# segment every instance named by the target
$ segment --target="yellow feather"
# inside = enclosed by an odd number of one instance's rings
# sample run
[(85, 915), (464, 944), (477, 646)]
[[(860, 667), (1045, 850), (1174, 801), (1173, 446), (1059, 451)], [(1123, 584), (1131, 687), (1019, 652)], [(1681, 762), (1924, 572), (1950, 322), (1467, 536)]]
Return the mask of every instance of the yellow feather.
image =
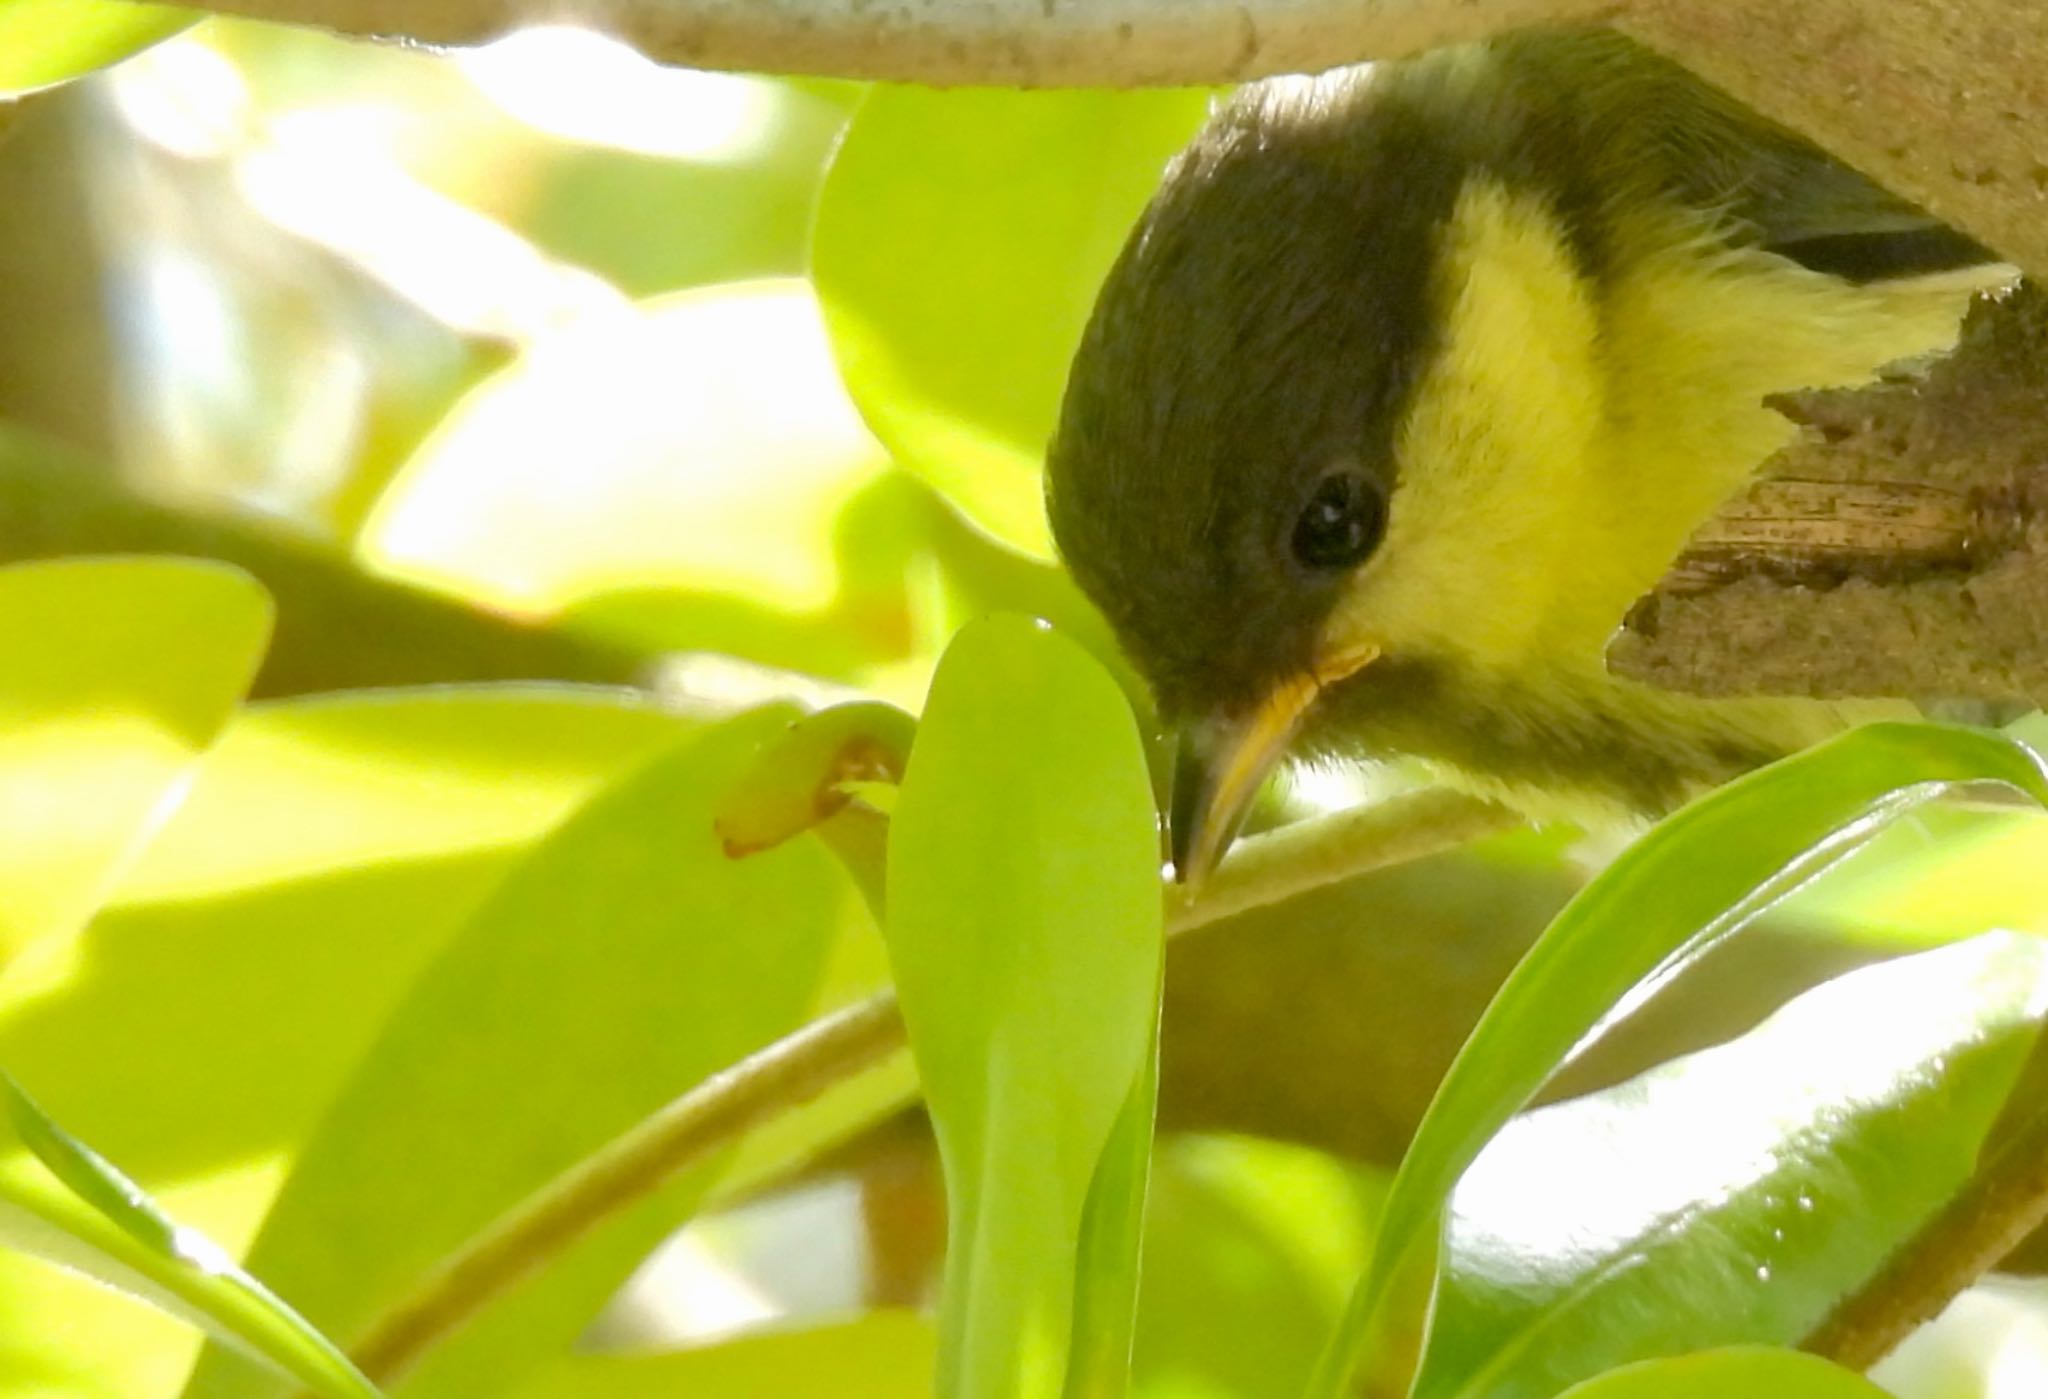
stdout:
[[(1553, 713), (1597, 714), (1672, 752), (1717, 741), (1799, 745), (1841, 725), (1843, 711), (1814, 703), (1691, 700), (1607, 677), (1601, 651), (1630, 605), (1653, 587), (1692, 534), (1796, 429), (1763, 401), (1776, 391), (1864, 383), (1885, 365), (1949, 346), (1973, 284), (1956, 276), (1920, 284), (1859, 287), (1731, 243), (1699, 218), (1653, 208), (1624, 229), (1598, 281), (1583, 276), (1564, 231), (1540, 201), (1480, 177), (1463, 190), (1438, 261), (1442, 343), (1397, 439), (1397, 479), (1384, 546), (1356, 575), (1329, 625), (1327, 649), (1372, 644), (1388, 655), (1431, 658), (1453, 668), (1470, 701), (1528, 709), (1532, 729)], [(1582, 814), (1569, 791), (1502, 783), (1467, 771), (1467, 782), (1530, 804)]]

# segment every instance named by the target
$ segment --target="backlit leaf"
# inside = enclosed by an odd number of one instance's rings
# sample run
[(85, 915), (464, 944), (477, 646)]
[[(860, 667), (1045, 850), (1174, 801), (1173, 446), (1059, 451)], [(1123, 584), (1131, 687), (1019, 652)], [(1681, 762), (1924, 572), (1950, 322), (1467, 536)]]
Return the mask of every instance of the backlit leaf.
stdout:
[(121, 0), (0, 0), (0, 99), (75, 78), (125, 58), (189, 26), (201, 16), (194, 11), (149, 4), (126, 3)]
[(167, 558), (104, 558), (32, 563), (0, 568), (0, 892), (0, 961), (44, 934), (73, 932), (106, 893), (115, 875), (174, 806), (193, 762), (234, 710), (256, 669), (269, 634), (272, 607), (263, 589), (245, 573), (223, 564)]
[(880, 86), (859, 107), (824, 182), (813, 238), (812, 269), (841, 371), (865, 419), (899, 462), (925, 477), (982, 527), (1016, 548), (1048, 553), (1039, 471), (1073, 356), (1100, 283), (1171, 157), (1189, 138), (1207, 111), (1207, 91), (1032, 92)]
[[(251, 1253), (251, 1267), (291, 1293), (330, 1333), (352, 1340), (430, 1266), (516, 1202), (675, 1095), (788, 1030), (808, 1010), (847, 897), (841, 878), (815, 843), (799, 842), (743, 861), (726, 858), (711, 828), (714, 802), (791, 713), (764, 709), (727, 722), (663, 754), (613, 785), (532, 850), (421, 975), (303, 1152)], [(567, 1347), (633, 1265), (687, 1213), (717, 1172), (704, 1165), (615, 1217), (438, 1349), (400, 1391), (411, 1396), (492, 1394)], [(205, 1357), (188, 1393), (214, 1399), (276, 1391), (218, 1350)]]
[(26, 1251), (147, 1300), (211, 1332), (328, 1399), (374, 1399), (376, 1391), (337, 1349), (272, 1292), (240, 1269), (213, 1242), (175, 1223), (111, 1164), (52, 1122), (11, 1077), (0, 1073), (0, 1151), (26, 1149), (0, 1176), (0, 1245)]
[(1006, 616), (962, 631), (943, 659), (916, 737), (890, 836), (886, 930), (894, 973), (945, 1166), (951, 1227), (941, 1314), (940, 1394), (957, 1399), (1121, 1392), (1128, 1363), (1128, 1300), (1150, 1124), (1149, 1069), (1155, 1042), (1163, 922), (1156, 821), (1139, 732), (1115, 682), (1077, 646), (1042, 626)]
[(1727, 1399), (1737, 1395), (1761, 1399), (1887, 1399), (1886, 1392), (1862, 1377), (1816, 1357), (1790, 1351), (1756, 1347), (1740, 1347), (1630, 1365), (1572, 1388), (1558, 1399)]
[[(333, 696), (247, 705), (197, 764), (192, 790), (82, 936), (38, 942), (0, 974), (0, 1061), (62, 1111), (67, 1126), (115, 1161), (180, 1220), (240, 1255), (324, 1111), (415, 977), (532, 844), (604, 783), (685, 736), (690, 727), (642, 698), (570, 687), (493, 685)], [(22, 1257), (0, 1255), (0, 1365), (74, 1399), (159, 1399), (179, 1391), (198, 1345), (186, 1327)]]

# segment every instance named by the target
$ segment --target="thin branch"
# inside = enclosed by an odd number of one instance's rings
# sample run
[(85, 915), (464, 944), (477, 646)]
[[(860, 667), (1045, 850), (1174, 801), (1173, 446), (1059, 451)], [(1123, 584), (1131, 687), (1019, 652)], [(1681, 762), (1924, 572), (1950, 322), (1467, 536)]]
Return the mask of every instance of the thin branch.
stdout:
[[(893, 994), (885, 992), (814, 1022), (693, 1088), (543, 1187), (497, 1220), (421, 1279), (411, 1293), (370, 1326), (352, 1351), (359, 1368), (379, 1384), (388, 1384), (494, 1300), (597, 1226), (722, 1146), (884, 1060), (904, 1044), (904, 1026)], [(1168, 907), (1168, 935), (1177, 934), (1317, 888), (1455, 847), (1515, 825), (1519, 818), (1499, 805), (1440, 791), (1425, 791), (1248, 838), (1212, 878), (1199, 900)]]
[(216, 0), (209, 8), (370, 36), (400, 36), (434, 44), (484, 42), (524, 23), (581, 23), (615, 34), (657, 59), (695, 67), (933, 83), (1040, 86), (1130, 86), (1228, 82), (1374, 57), (1388, 57), (1534, 23), (1596, 17), (1621, 7), (1617, 0), (1218, 0)]
[(698, 1085), (557, 1178), (497, 1220), (421, 1280), (411, 1295), (372, 1325), (353, 1353), (360, 1370), (380, 1384), (388, 1384), (493, 1299), (527, 1277), (605, 1219), (653, 1192), (677, 1172), (767, 1120), (797, 1107), (886, 1058), (903, 1044), (903, 1023), (893, 996), (885, 993), (823, 1017)]
[(2031, 1120), (1986, 1154), (1975, 1177), (1926, 1228), (1859, 1292), (1844, 1301), (1803, 1344), (1802, 1348), (1859, 1371), (1879, 1362), (1918, 1327), (1937, 1316), (1959, 1294), (2001, 1263), (2034, 1231), (2048, 1221), (2048, 1111), (2036, 1111)]
[(1201, 888), (1197, 899), (1169, 904), (1169, 936), (1282, 901), (1307, 890), (1334, 885), (1371, 871), (1416, 860), (1519, 825), (1520, 818), (1505, 807), (1442, 789), (1429, 789), (1273, 829), (1240, 842), (1231, 855)]
[(525, 23), (581, 23), (619, 35), (657, 59), (698, 67), (948, 84), (1116, 86), (1223, 83), (1383, 58), (1535, 24), (1608, 19), (1710, 78), (1770, 117), (1811, 137), (1875, 178), (2036, 272), (2048, 271), (2048, 173), (2033, 140), (2048, 115), (2048, 89), (2036, 58), (2048, 49), (2048, 7), (1999, 0), (1556, 0), (211, 0), (210, 8), (357, 34), (444, 44), (479, 43)]

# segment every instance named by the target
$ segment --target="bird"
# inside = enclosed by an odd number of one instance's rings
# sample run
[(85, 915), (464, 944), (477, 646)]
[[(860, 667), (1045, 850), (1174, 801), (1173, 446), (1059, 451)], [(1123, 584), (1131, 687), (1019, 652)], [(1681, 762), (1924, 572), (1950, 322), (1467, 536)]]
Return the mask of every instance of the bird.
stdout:
[(1102, 283), (1074, 356), (1045, 461), (1046, 508), (1058, 553), (1149, 687), (1176, 745), (1168, 821), (1174, 877), (1199, 882), (1223, 855), (1266, 777), (1285, 761), (1417, 760), (1447, 782), (1543, 819), (1640, 822), (1842, 727), (1844, 711), (1812, 700), (1689, 698), (1608, 675), (1605, 642), (1704, 522), (1797, 430), (1765, 401), (1781, 391), (1866, 384), (1887, 367), (1951, 348), (1971, 295), (2015, 275), (1992, 252), (1652, 51), (1611, 30), (1577, 27), (1526, 31), (1393, 61), (1251, 82), (1220, 101), (1165, 174)]

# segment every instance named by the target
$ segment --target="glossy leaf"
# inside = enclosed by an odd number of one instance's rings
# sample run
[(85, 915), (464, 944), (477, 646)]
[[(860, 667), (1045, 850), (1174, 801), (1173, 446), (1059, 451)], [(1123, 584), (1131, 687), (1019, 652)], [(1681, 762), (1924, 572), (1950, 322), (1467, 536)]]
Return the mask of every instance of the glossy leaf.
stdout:
[(1020, 549), (1048, 552), (1039, 473), (1071, 361), (1099, 285), (1172, 154), (1185, 144), (1207, 111), (1206, 91), (1017, 92), (884, 86), (872, 91), (857, 111), (824, 183), (813, 236), (812, 269), (841, 371), (865, 419), (901, 463), (921, 474), (985, 529)]
[(1747, 1396), (1751, 1399), (1888, 1399), (1887, 1392), (1864, 1378), (1820, 1358), (1793, 1351), (1756, 1347), (1737, 1347), (1627, 1366), (1571, 1388), (1557, 1399), (1728, 1399), (1732, 1396)]
[(12, 1078), (0, 1072), (0, 1152), (22, 1148), (28, 1154), (0, 1174), (0, 1246), (24, 1250), (152, 1302), (204, 1328), (328, 1399), (363, 1399), (378, 1393), (335, 1347), (274, 1294), (239, 1268), (211, 1241), (173, 1222), (128, 1178), (49, 1119)]
[[(361, 552), (385, 571), (511, 609), (547, 615), (627, 592), (698, 604), (705, 629), (744, 600), (757, 626), (667, 633), (664, 646), (743, 654), (767, 632), (766, 619), (814, 613), (832, 604), (839, 581), (834, 539), (841, 507), (887, 472), (887, 457), (856, 414), (832, 365), (815, 295), (801, 279), (775, 279), (698, 289), (596, 315), (538, 344), (459, 403), (393, 482), (363, 529)], [(565, 479), (561, 463), (574, 460), (579, 469)]]
[(1436, 1248), (1449, 1191), (1485, 1145), (1578, 1044), (1640, 994), (1737, 929), (1797, 884), (1813, 877), (1897, 817), (1961, 786), (1996, 783), (2048, 801), (2048, 780), (2032, 752), (1998, 735), (1937, 725), (1869, 725), (1745, 777), (1691, 804), (1634, 845), (1563, 910), (1509, 977), (1465, 1043), (1426, 1112), (1395, 1180), (1373, 1255), (1310, 1392), (1331, 1399), (1341, 1393), (1355, 1364), (1383, 1332), (1392, 1303)]
[(1155, 1037), (1106, 1140), (1083, 1202), (1076, 1253), (1065, 1395), (1075, 1399), (1122, 1395), (1128, 1388), (1134, 1355), (1143, 1226), (1148, 1191), (1158, 1090), (1158, 1045)]
[(2048, 858), (2048, 827), (2030, 807), (1947, 800), (1910, 822), (1896, 823), (1846, 858), (1822, 883), (1800, 892), (1787, 915), (1833, 939), (1904, 949), (1950, 941), (1993, 927), (2048, 929), (2048, 883), (2039, 876)]
[(255, 580), (229, 566), (179, 559), (105, 557), (0, 567), (0, 891), (0, 960), (45, 934), (73, 932), (106, 893), (114, 877), (173, 806), (195, 757), (210, 744), (243, 695), (262, 655), (271, 622), (270, 600)]
[(1163, 912), (1154, 811), (1139, 732), (1115, 683), (1071, 641), (1020, 618), (995, 618), (964, 629), (942, 660), (916, 739), (891, 830), (886, 933), (897, 986), (945, 1166), (950, 1228), (941, 1322), (940, 1394), (956, 1399), (1083, 1393), (1120, 1393), (1128, 1358), (1102, 1335), (1126, 1325), (1116, 1313), (1136, 1265), (1136, 1226), (1150, 1113), (1138, 1103), (1155, 1043)]
[(1257, 1138), (1168, 1136), (1159, 1142), (1145, 1224), (1146, 1237), (1134, 1366), (1135, 1393), (1172, 1399), (1227, 1395), (1234, 1399), (1297, 1399), (1362, 1260), (1386, 1177), (1318, 1151)]
[[(251, 1266), (291, 1292), (329, 1332), (350, 1339), (410, 1288), (423, 1271), (515, 1203), (667, 1100), (791, 1028), (808, 1010), (845, 901), (844, 885), (821, 850), (804, 841), (739, 862), (726, 858), (711, 828), (714, 801), (791, 713), (765, 709), (731, 720), (659, 757), (608, 788), (532, 851), (425, 970), (306, 1147), (251, 1253)], [(493, 1394), (567, 1348), (626, 1272), (691, 1208), (716, 1173), (704, 1165), (618, 1216), (467, 1325), (403, 1384), (408, 1396)], [(204, 1359), (188, 1393), (210, 1399), (275, 1392), (218, 1350)]]
[(508, 1393), (508, 1399), (721, 1399), (727, 1396), (829, 1396), (833, 1399), (928, 1399), (932, 1391), (935, 1343), (930, 1321), (911, 1312), (877, 1312), (840, 1324), (800, 1330), (770, 1332), (680, 1352), (573, 1356), (542, 1372), (538, 1377)]
[[(406, 988), (527, 848), (604, 783), (688, 734), (690, 726), (647, 701), (617, 692), (508, 685), (367, 693), (245, 706), (198, 764), (190, 792), (80, 938), (42, 940), (0, 975), (0, 1060), (62, 1111), (69, 1127), (116, 1161), (179, 1218), (238, 1255), (246, 1248), (289, 1167)], [(148, 1399), (177, 1393), (198, 1345), (186, 1328), (29, 1260), (0, 1254), (0, 1355), (56, 1392), (85, 1399)]]
[(1852, 972), (1798, 998), (1742, 1039), (1665, 1065), (1619, 1087), (1517, 1117), (1483, 1151), (1454, 1192), (1445, 1268), (1414, 1399), (1538, 1399), (1618, 1364), (1720, 1344), (1796, 1344), (1936, 1214), (1970, 1176), (2048, 1010), (2048, 941), (2004, 932)]
[(0, 99), (75, 78), (125, 58), (189, 26), (200, 17), (195, 11), (156, 5), (125, 3), (120, 0), (0, 0)]

